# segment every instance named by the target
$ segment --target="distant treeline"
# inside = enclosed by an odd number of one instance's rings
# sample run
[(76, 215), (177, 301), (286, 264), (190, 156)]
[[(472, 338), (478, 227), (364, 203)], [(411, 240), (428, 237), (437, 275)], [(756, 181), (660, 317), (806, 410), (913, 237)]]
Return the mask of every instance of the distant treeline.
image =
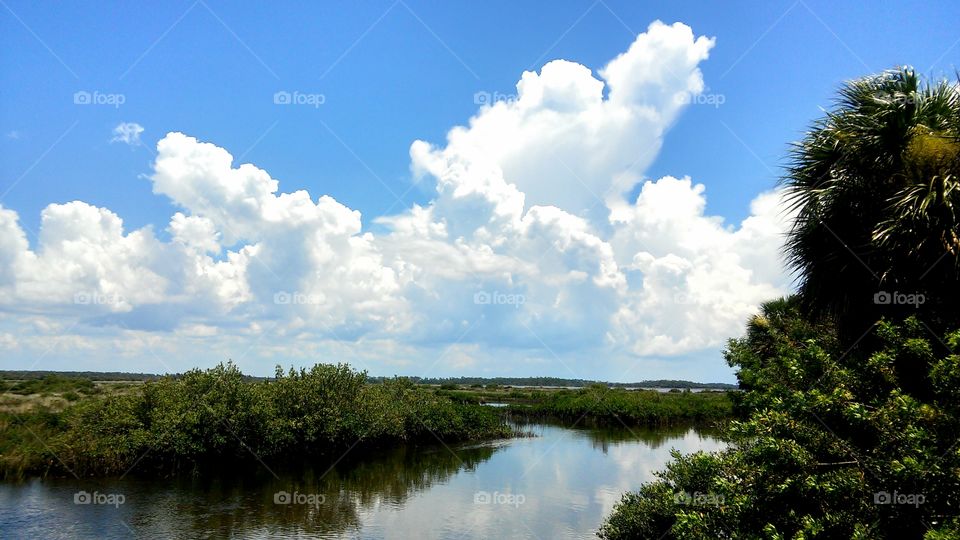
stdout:
[[(118, 382), (155, 381), (166, 377), (176, 379), (182, 378), (184, 373), (163, 374), (112, 372), (68, 371), (20, 371), (10, 370), (4, 371), (0, 370), (0, 380), (36, 380), (52, 378), (81, 379), (87, 379), (93, 381), (114, 381)], [(273, 377), (258, 377), (243, 374), (242, 379), (248, 381), (255, 381), (271, 379)]]
[(31, 380), (40, 379), (50, 376), (56, 376), (68, 378), (75, 378), (88, 379), (98, 381), (136, 381), (155, 380), (160, 379), (162, 375), (142, 373), (108, 372), (74, 371), (30, 371), (0, 370), (0, 379), (15, 380)]
[[(468, 386), (473, 385), (527, 386), (562, 387), (585, 387), (598, 384), (614, 388), (697, 388), (723, 390), (736, 390), (738, 385), (725, 383), (701, 383), (682, 380), (648, 380), (631, 383), (615, 383), (600, 381), (577, 379), (568, 379), (552, 377), (495, 377), (491, 378), (475, 377), (432, 378), (408, 377), (411, 381), (420, 384), (440, 385), (447, 384), (464, 385)], [(371, 377), (371, 381), (381, 379), (380, 377)]]
[[(736, 390), (738, 385), (725, 383), (702, 383), (683, 380), (648, 380), (631, 383), (616, 383), (590, 380), (549, 377), (466, 377), (444, 378), (426, 378), (413, 376), (407, 378), (412, 382), (419, 384), (436, 385), (451, 384), (468, 386), (472, 385), (568, 387), (585, 387), (598, 384), (614, 388), (675, 388), (682, 389), (693, 388), (723, 390)], [(7, 370), (0, 372), (0, 379), (31, 380), (53, 375), (70, 378), (82, 378), (100, 381), (142, 381), (159, 379), (165, 375), (142, 373), (71, 371), (19, 371)], [(393, 377), (369, 376), (368, 380), (372, 382), (381, 382)], [(246, 380), (261, 380), (270, 378), (244, 375)], [(172, 374), (175, 379), (180, 374)]]

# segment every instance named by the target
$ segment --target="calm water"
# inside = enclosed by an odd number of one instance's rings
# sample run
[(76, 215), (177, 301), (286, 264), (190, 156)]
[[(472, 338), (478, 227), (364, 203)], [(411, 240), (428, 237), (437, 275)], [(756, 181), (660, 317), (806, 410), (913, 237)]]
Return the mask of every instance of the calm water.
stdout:
[[(570, 428), (559, 425), (539, 423), (522, 426), (537, 436), (481, 445), (393, 450), (357, 459), (345, 458), (333, 467), (280, 471), (258, 466), (205, 478), (151, 480), (126, 477), (121, 480), (35, 480), (20, 484), (0, 484), (0, 538), (423, 538), (591, 538), (622, 493), (637, 487), (668, 461), (671, 447), (685, 452), (721, 449), (724, 444), (709, 434), (692, 428), (631, 429)], [(89, 504), (75, 504), (78, 491), (80, 499), (95, 500)]]

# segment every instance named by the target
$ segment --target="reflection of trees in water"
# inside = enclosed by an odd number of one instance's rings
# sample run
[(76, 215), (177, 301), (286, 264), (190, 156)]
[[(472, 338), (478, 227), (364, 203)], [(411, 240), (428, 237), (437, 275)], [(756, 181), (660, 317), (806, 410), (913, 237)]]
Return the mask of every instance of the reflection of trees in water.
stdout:
[[(453, 447), (455, 454), (445, 448), (403, 447), (372, 453), (350, 454), (328, 471), (329, 465), (318, 464), (280, 469), (270, 465), (281, 479), (276, 478), (262, 466), (249, 466), (247, 470), (226, 469), (204, 476), (169, 480), (127, 480), (103, 489), (126, 493), (129, 518), (125, 521), (140, 537), (195, 537), (308, 535), (313, 536), (342, 535), (361, 530), (363, 511), (383, 505), (400, 507), (413, 495), (446, 481), (461, 471), (473, 471), (500, 449), (495, 445)], [(564, 435), (588, 440), (593, 448), (607, 453), (611, 446), (638, 441), (652, 448), (658, 448), (687, 435), (692, 428), (700, 437), (713, 437), (716, 430), (692, 426), (647, 427), (615, 425), (582, 419), (573, 427), (570, 422), (553, 421), (539, 417), (534, 420), (513, 416), (511, 421), (517, 429), (539, 435), (565, 427)], [(303, 496), (324, 495), (323, 504), (275, 504), (273, 495), (282, 491)]]
[(653, 449), (657, 449), (669, 441), (684, 437), (692, 430), (702, 439), (716, 439), (720, 437), (721, 430), (715, 427), (692, 424), (679, 424), (655, 427), (626, 425), (616, 422), (600, 421), (590, 418), (581, 418), (574, 424), (568, 420), (546, 418), (539, 416), (532, 418), (514, 414), (509, 420), (520, 431), (533, 429), (535, 434), (537, 426), (548, 425), (572, 430), (577, 436), (589, 439), (592, 447), (606, 454), (610, 446), (618, 443), (639, 441)]
[[(381, 504), (401, 505), (413, 494), (445, 481), (462, 470), (471, 471), (494, 454), (498, 447), (454, 448), (456, 454), (444, 448), (434, 449), (405, 447), (372, 455), (349, 456), (328, 470), (329, 466), (304, 466), (276, 472), (279, 480), (263, 469), (251, 471), (221, 471), (217, 474), (190, 479), (176, 479), (158, 494), (156, 488), (159, 481), (146, 482), (134, 489), (145, 492), (143, 497), (131, 497), (127, 502), (139, 501), (129, 524), (138, 534), (174, 528), (178, 535), (207, 536), (214, 530), (214, 535), (261, 534), (271, 536), (284, 533), (332, 535), (360, 529), (362, 510)], [(274, 495), (281, 491), (306, 497), (323, 495), (322, 504), (275, 504)]]
[(460, 471), (473, 471), (481, 463), (489, 459), (499, 448), (488, 446), (476, 446), (450, 450), (443, 448), (426, 450), (409, 447), (405, 447), (392, 452), (380, 459), (361, 461), (347, 468), (333, 470), (323, 479), (332, 487), (339, 485), (345, 486), (364, 506), (377, 501), (401, 504), (411, 493), (428, 489), (435, 483), (445, 481)]

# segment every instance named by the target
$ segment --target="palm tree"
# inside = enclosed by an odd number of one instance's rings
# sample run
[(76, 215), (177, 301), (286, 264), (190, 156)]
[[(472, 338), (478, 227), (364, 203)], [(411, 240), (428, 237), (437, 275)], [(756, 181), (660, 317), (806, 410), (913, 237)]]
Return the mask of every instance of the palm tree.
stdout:
[(960, 85), (944, 80), (926, 84), (908, 67), (848, 82), (841, 90), (835, 108), (815, 123), (803, 139), (793, 145), (783, 184), (797, 218), (784, 246), (788, 261), (798, 279), (800, 300), (809, 314), (833, 317), (844, 340), (857, 340), (881, 316), (898, 318), (915, 312), (931, 326), (960, 325), (960, 114)]

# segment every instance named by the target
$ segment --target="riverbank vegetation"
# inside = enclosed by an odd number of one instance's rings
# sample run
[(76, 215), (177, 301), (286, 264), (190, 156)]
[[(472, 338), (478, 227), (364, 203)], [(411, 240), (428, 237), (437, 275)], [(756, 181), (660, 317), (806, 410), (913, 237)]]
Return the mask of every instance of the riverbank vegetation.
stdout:
[(960, 113), (960, 85), (946, 80), (925, 85), (912, 70), (902, 69), (851, 82), (841, 91), (837, 106), (794, 147), (784, 186), (798, 216), (785, 246), (800, 282), (797, 296), (769, 302), (748, 323), (745, 337), (729, 341), (725, 358), (736, 370), (742, 393), (735, 395), (737, 417), (726, 434), (736, 445), (721, 453), (677, 455), (657, 480), (625, 495), (599, 532), (602, 538), (758, 538), (781, 539), (838, 538), (925, 538), (930, 540), (960, 537), (960, 353)]
[(572, 425), (585, 421), (615, 425), (640, 426), (697, 425), (717, 424), (731, 418), (734, 392), (716, 391), (693, 392), (688, 390), (673, 389), (667, 392), (652, 390), (628, 390), (621, 388), (610, 388), (600, 383), (581, 389), (549, 388), (468, 387), (444, 385), (434, 392), (462, 403), (492, 404), (515, 417), (546, 418), (566, 422)]
[[(272, 379), (251, 379), (229, 363), (206, 371), (195, 370), (179, 375), (140, 382), (97, 382), (84, 378), (53, 376), (21, 381), (6, 381), (0, 404), (0, 468), (5, 479), (34, 475), (123, 475), (135, 466), (138, 473), (168, 474), (197, 471), (216, 463), (258, 460), (275, 463), (336, 456), (353, 447), (359, 450), (410, 443), (431, 444), (482, 440), (516, 435), (507, 420), (517, 415), (552, 417), (570, 422), (602, 422), (635, 426), (686, 425), (729, 418), (732, 404), (726, 392), (665, 392), (611, 389), (598, 385), (580, 390), (522, 388), (418, 385), (404, 378), (374, 380), (343, 365), (317, 365), (309, 370), (278, 372)], [(508, 407), (487, 407), (486, 403), (504, 404)]]
[(543, 415), (574, 421), (586, 418), (614, 423), (651, 426), (694, 423), (717, 422), (731, 418), (732, 406), (730, 395), (726, 392), (661, 392), (649, 390), (634, 390), (612, 389), (598, 384), (584, 389), (544, 392), (529, 404), (509, 405), (509, 411), (531, 415)]
[(513, 433), (493, 408), (456, 402), (420, 388), (401, 378), (368, 385), (365, 373), (359, 373), (344, 365), (318, 365), (309, 370), (280, 372), (270, 381), (248, 382), (232, 363), (204, 371), (194, 370), (175, 378), (163, 378), (102, 396), (89, 396), (59, 411), (40, 406), (23, 412), (7, 411), (0, 413), (0, 464), (5, 479), (31, 474), (90, 475), (124, 475), (136, 466), (138, 472), (171, 473), (199, 470), (209, 462), (327, 458), (352, 447), (366, 448), (403, 443), (445, 443), (507, 437)]

